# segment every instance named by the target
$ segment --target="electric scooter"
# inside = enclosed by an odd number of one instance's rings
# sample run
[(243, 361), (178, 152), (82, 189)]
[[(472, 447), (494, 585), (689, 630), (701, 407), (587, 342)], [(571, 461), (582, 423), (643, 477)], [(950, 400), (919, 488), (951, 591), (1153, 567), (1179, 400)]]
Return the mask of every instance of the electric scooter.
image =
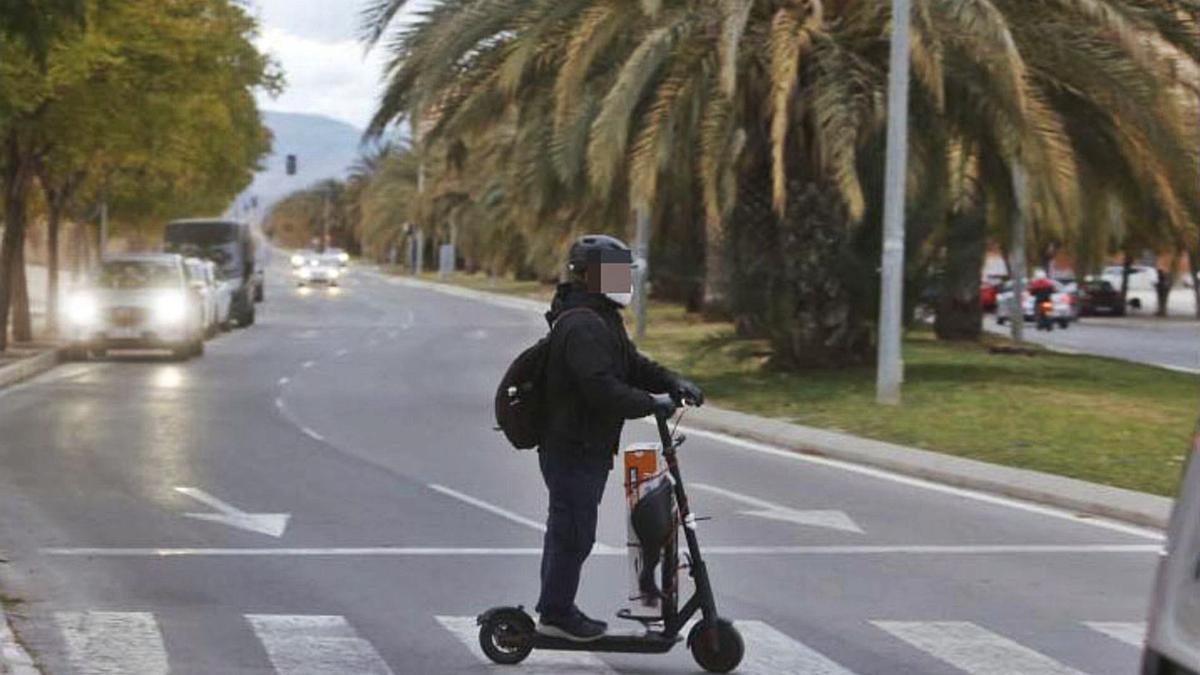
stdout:
[(547, 650), (635, 653), (666, 653), (682, 640), (681, 631), (698, 611), (701, 616), (688, 633), (686, 643), (698, 665), (707, 672), (726, 673), (737, 667), (744, 654), (744, 641), (734, 624), (718, 615), (708, 573), (696, 535), (696, 518), (691, 512), (678, 465), (676, 450), (686, 440), (682, 435), (674, 436), (669, 429), (667, 416), (656, 415), (663, 456), (673, 484), (674, 497), (687, 546), (689, 572), (694, 581), (695, 593), (679, 609), (676, 577), (678, 561), (670, 554), (676, 547), (668, 545), (662, 564), (662, 617), (641, 617), (622, 612), (617, 616), (642, 623), (645, 631), (638, 633), (609, 633), (593, 641), (581, 642), (538, 634), (533, 618), (520, 606), (505, 606), (489, 609), (477, 617), (480, 646), (489, 659), (498, 664), (511, 665), (521, 663), (534, 649)]

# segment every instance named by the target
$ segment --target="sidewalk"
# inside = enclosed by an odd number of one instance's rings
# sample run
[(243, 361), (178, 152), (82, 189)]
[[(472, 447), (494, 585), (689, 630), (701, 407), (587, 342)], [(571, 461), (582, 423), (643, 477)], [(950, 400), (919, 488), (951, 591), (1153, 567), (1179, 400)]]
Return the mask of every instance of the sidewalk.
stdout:
[[(709, 406), (688, 413), (684, 426), (750, 440), (782, 449), (880, 469), (944, 484), (1033, 502), (1096, 517), (1110, 518), (1146, 527), (1165, 529), (1170, 516), (1173, 499), (1040, 472), (991, 464), (800, 425)], [(546, 309), (542, 302), (409, 278), (380, 275), (390, 283), (486, 302), (495, 305), (540, 314)]]

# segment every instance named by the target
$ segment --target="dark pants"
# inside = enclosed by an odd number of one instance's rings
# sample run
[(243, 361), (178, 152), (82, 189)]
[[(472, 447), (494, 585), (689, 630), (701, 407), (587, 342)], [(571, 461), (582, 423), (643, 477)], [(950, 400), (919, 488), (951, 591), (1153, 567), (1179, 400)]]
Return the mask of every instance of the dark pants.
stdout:
[(608, 467), (549, 452), (539, 452), (539, 460), (542, 474), (549, 493), (549, 506), (541, 569), (541, 592), (536, 611), (547, 617), (563, 617), (572, 610), (580, 579), (581, 569), (594, 544), (600, 503), (609, 471)]

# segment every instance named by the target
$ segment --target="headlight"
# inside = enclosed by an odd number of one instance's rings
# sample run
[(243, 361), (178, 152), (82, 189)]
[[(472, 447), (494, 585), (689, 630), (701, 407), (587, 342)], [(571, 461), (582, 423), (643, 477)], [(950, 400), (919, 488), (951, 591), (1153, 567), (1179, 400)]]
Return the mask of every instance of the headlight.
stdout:
[(296, 254), (291, 257), (291, 263), (293, 267), (298, 267), (304, 264), (305, 260), (304, 255)]
[(186, 316), (187, 302), (186, 298), (182, 293), (168, 292), (162, 294), (155, 298), (153, 306), (154, 316), (157, 322), (167, 324), (176, 324), (182, 321)]
[(66, 316), (70, 322), (79, 325), (88, 325), (96, 322), (99, 315), (99, 308), (95, 298), (86, 294), (78, 294), (69, 297), (64, 309)]
[(340, 262), (345, 263), (349, 262), (350, 257), (348, 253), (344, 252), (337, 255)]
[(340, 274), (339, 270), (335, 269), (330, 269), (329, 272), (329, 276), (334, 279), (338, 278)]

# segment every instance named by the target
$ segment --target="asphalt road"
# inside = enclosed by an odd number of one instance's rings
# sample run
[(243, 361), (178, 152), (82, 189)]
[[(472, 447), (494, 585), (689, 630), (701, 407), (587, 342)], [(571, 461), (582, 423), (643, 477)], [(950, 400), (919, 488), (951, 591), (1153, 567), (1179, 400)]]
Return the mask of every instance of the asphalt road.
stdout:
[[(286, 675), (491, 672), (474, 645), (473, 616), (492, 605), (535, 602), (544, 495), (533, 454), (511, 451), (491, 428), (490, 395), (508, 359), (545, 330), (539, 318), (527, 312), (406, 287), (357, 269), (340, 293), (300, 293), (274, 276), (257, 326), (215, 339), (203, 359), (181, 364), (142, 355), (66, 366), (0, 396), (0, 546), (11, 562), (0, 565), (0, 583), (19, 637), (50, 673), (282, 673)], [(742, 673), (1134, 673), (1159, 538), (1141, 530), (696, 433), (680, 452), (701, 527), (721, 611), (739, 622), (748, 644)], [(593, 615), (611, 616), (623, 603), (627, 582), (620, 478), (614, 473), (602, 509), (599, 553), (588, 564), (579, 603)], [(582, 673), (689, 673), (698, 669), (681, 647), (666, 656), (535, 655), (524, 667), (503, 672)], [(633, 422), (625, 441), (653, 439), (652, 425)]]
[[(1166, 320), (1147, 317), (1132, 318), (1084, 317), (1066, 329), (1056, 328), (1049, 332), (1037, 331), (1034, 323), (1026, 323), (1024, 335), (1027, 340), (1062, 350), (1108, 357), (1159, 366), (1200, 375), (1200, 321), (1181, 319)], [(983, 318), (986, 330), (1008, 336), (1011, 327), (996, 324), (994, 314)]]

